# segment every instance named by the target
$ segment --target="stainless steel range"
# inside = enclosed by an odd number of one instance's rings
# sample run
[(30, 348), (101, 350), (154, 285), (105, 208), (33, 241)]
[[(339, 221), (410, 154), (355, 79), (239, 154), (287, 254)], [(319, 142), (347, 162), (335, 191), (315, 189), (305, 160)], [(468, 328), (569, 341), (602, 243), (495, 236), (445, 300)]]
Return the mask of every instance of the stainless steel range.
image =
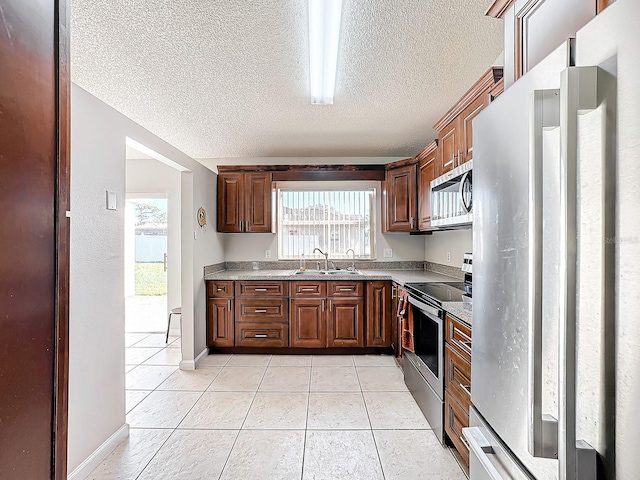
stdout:
[(406, 384), (439, 440), (444, 444), (444, 319), (443, 302), (462, 302), (464, 296), (471, 297), (471, 275), (467, 273), (465, 282), (409, 283), (404, 286), (409, 295), (410, 310), (409, 315), (409, 323), (413, 328), (413, 352), (405, 349), (404, 375)]

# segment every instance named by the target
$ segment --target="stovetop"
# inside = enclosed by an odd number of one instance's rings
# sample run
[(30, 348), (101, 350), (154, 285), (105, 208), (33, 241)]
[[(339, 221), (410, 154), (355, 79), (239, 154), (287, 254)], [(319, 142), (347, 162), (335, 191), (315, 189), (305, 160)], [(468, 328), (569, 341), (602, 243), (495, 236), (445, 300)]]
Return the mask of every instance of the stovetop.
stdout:
[(424, 300), (441, 306), (443, 302), (463, 302), (463, 295), (467, 296), (471, 296), (469, 286), (462, 282), (431, 282), (429, 283), (411, 283), (405, 284), (405, 289), (410, 293)]

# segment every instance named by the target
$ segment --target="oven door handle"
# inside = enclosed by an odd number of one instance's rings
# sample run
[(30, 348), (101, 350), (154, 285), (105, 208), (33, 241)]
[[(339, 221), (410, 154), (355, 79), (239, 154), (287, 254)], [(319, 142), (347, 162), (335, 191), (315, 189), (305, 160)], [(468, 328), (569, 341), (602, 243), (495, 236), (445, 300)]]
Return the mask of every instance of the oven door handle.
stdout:
[(440, 311), (436, 308), (427, 304), (422, 302), (410, 295), (409, 298), (409, 302), (416, 307), (424, 312), (436, 317), (440, 320)]

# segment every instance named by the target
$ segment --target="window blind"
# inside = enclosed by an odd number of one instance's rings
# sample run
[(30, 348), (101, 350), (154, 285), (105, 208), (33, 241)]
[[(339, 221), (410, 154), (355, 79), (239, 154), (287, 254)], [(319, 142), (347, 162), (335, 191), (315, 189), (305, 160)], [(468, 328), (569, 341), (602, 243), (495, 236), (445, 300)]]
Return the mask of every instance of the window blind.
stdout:
[(354, 250), (356, 258), (365, 259), (375, 258), (374, 244), (375, 232), (375, 188), (366, 189), (328, 190), (278, 189), (278, 238), (280, 259), (298, 259), (303, 253), (307, 259), (324, 258), (318, 253), (312, 253), (316, 247), (328, 253), (330, 259), (344, 259), (351, 258), (351, 252), (347, 253), (350, 248)]

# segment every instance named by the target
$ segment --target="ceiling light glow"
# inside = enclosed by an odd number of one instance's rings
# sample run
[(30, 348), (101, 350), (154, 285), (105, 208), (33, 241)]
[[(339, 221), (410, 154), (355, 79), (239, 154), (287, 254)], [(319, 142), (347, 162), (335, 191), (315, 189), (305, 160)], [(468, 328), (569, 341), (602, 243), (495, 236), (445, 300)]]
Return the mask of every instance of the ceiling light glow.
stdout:
[(311, 104), (333, 104), (336, 76), (338, 51), (342, 6), (342, 0), (308, 0), (309, 16), (310, 77), (310, 88)]

